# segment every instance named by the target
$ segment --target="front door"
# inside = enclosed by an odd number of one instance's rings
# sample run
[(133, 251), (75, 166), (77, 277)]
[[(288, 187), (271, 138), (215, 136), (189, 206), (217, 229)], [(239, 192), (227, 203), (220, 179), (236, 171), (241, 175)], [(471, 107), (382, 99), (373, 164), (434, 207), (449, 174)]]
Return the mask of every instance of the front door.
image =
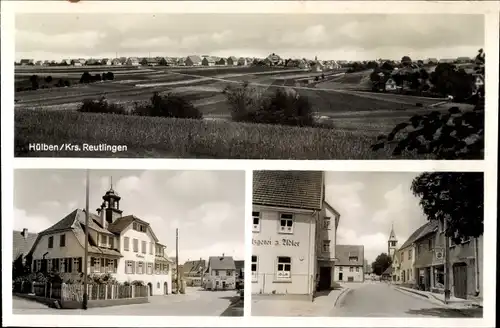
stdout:
[(343, 281), (343, 274), (341, 271), (338, 275), (338, 279), (339, 281)]
[(167, 295), (168, 293), (168, 285), (166, 281), (164, 284), (164, 294)]
[(464, 263), (458, 263), (453, 266), (453, 275), (454, 295), (455, 297), (465, 299), (467, 298), (467, 265)]
[(319, 286), (318, 285), (319, 290), (326, 290), (330, 289), (331, 285), (331, 267), (320, 267)]

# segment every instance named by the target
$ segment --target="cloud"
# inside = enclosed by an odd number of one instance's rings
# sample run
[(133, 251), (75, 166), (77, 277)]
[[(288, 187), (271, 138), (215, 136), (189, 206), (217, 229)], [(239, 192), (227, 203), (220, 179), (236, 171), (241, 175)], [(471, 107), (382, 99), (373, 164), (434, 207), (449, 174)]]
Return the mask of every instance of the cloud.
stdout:
[(16, 230), (21, 231), (25, 228), (27, 228), (29, 232), (38, 232), (42, 231), (46, 229), (52, 225), (51, 220), (43, 215), (33, 214), (28, 214), (25, 210), (14, 208), (14, 220), (13, 229)]
[(340, 227), (337, 231), (337, 238), (338, 236), (337, 244), (344, 245), (348, 244), (363, 245), (364, 247), (364, 256), (366, 260), (370, 263), (374, 261), (377, 256), (382, 252), (387, 253), (388, 249), (387, 239), (387, 235), (381, 232), (370, 234), (359, 234), (354, 230)]

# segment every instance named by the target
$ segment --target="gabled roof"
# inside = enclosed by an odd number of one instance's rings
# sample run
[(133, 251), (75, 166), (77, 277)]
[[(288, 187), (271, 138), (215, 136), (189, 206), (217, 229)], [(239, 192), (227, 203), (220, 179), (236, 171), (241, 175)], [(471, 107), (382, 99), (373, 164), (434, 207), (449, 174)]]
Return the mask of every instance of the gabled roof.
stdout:
[(323, 172), (319, 171), (254, 171), (253, 176), (253, 204), (260, 205), (313, 210), (321, 210), (323, 203)]
[(408, 239), (403, 244), (399, 249), (403, 249), (409, 246), (414, 243), (417, 238), (419, 237), (422, 232), (426, 227), (429, 223), (429, 222), (420, 227), (412, 233)]
[(186, 62), (189, 58), (193, 63), (197, 63), (202, 61), (201, 57), (197, 55), (191, 55), (186, 58)]
[(234, 56), (230, 56), (229, 55), (228, 60), (231, 59), (233, 61), (237, 61), (238, 59)]
[(37, 238), (38, 234), (26, 232), (23, 236), (23, 231), (19, 231), (13, 230), (13, 260), (15, 260), (21, 256), (23, 256), (29, 253), (31, 249)]
[(154, 233), (149, 223), (144, 221), (133, 215), (129, 215), (117, 219), (117, 220), (108, 226), (109, 231), (119, 234), (120, 233), (132, 223), (135, 221), (148, 227), (151, 234), (155, 242), (158, 242), (159, 240)]
[(197, 260), (195, 261), (188, 261), (183, 264), (183, 272), (185, 275), (190, 274), (195, 274), (195, 275), (199, 274), (201, 275), (206, 267), (206, 261), (204, 260)]
[(439, 222), (436, 220), (432, 220), (428, 222), (420, 232), (418, 236), (417, 235), (414, 241), (415, 242), (416, 242), (437, 231), (439, 226)]
[[(364, 266), (364, 245), (336, 245), (335, 252), (335, 257), (339, 260), (334, 264), (337, 266)], [(357, 257), (357, 261), (350, 261), (350, 257)]]
[(224, 256), (215, 256), (213, 257), (209, 257), (209, 264), (208, 268), (212, 270), (236, 270), (235, 263), (232, 257)]

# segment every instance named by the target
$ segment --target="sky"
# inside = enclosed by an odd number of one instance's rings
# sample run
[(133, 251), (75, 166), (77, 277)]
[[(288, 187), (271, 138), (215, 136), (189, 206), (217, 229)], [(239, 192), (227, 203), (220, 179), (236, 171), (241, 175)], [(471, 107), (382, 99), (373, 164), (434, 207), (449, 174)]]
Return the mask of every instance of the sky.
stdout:
[(15, 52), (17, 61), (24, 58), (38, 60), (57, 60), (83, 57), (88, 58), (128, 57), (205, 55), (224, 56), (267, 57), (271, 52), (286, 58), (295, 58), (347, 60), (400, 59), (407, 54), (413, 59), (471, 57), (476, 55), (478, 49), (484, 47), (484, 16), (461, 14), (229, 14), (78, 14), (59, 13), (55, 14), (17, 14), (16, 19)]
[(428, 221), (419, 205), (419, 198), (413, 195), (410, 189), (412, 181), (420, 173), (412, 172), (398, 172), (394, 173), (378, 172), (326, 172), (325, 177), (326, 200), (341, 214), (337, 234), (337, 244), (364, 245), (365, 257), (369, 263), (373, 262), (378, 255), (388, 251), (388, 240), (392, 224), (400, 247), (416, 229)]
[[(245, 176), (244, 171), (167, 171), (91, 170), (90, 175), (89, 210), (95, 214), (102, 201), (102, 197), (109, 188), (112, 176), (113, 188), (121, 197), (120, 206), (124, 216), (132, 214), (149, 223), (162, 244), (167, 245), (167, 255), (175, 258), (175, 230), (179, 228), (179, 259), (182, 264), (188, 260), (208, 259), (208, 257), (220, 255), (233, 256), (235, 260), (244, 260), (244, 192)], [(14, 171), (14, 230), (21, 230), (26, 227), (29, 232), (40, 232), (54, 224), (77, 208), (85, 209), (85, 170), (19, 170)]]

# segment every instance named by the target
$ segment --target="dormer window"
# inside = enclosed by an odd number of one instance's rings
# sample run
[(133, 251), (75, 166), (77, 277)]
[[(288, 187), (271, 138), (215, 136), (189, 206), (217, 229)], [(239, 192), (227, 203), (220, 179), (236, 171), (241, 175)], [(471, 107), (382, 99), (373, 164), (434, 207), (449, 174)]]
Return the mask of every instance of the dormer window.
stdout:
[(356, 256), (349, 256), (349, 262), (356, 262), (358, 261), (358, 257)]

